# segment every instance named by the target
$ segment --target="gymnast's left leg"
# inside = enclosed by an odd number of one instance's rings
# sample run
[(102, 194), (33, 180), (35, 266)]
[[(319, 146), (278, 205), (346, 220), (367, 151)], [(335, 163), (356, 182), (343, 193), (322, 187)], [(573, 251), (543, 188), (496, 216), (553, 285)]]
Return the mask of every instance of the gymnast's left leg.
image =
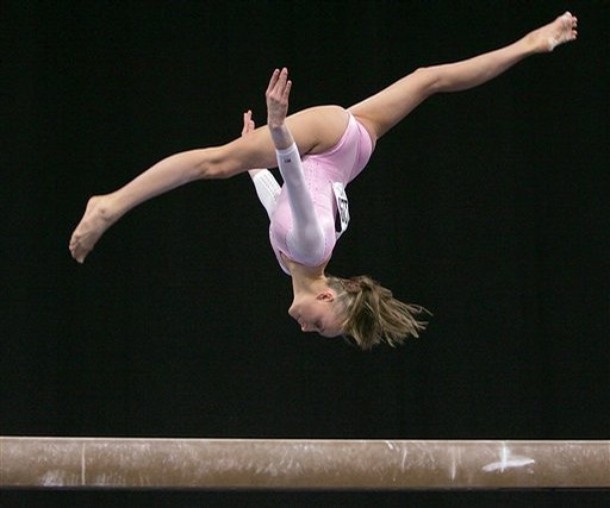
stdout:
[(423, 101), (435, 93), (460, 91), (478, 86), (496, 77), (530, 55), (552, 51), (556, 45), (574, 40), (576, 36), (577, 18), (567, 12), (547, 25), (533, 31), (514, 43), (499, 49), (459, 62), (422, 68), (405, 77), (373, 96), (353, 106), (349, 110), (367, 129), (375, 141), (383, 135), (406, 116)]
[[(143, 202), (185, 184), (198, 180), (228, 178), (255, 168), (273, 167), (277, 165), (274, 145), (268, 128), (262, 127), (245, 136), (224, 145), (179, 153), (163, 159), (114, 192), (101, 196), (94, 196), (89, 200), (84, 215), (71, 236), (69, 248), (73, 258), (81, 264), (103, 234), (126, 213)], [(319, 153), (333, 147), (343, 134), (349, 113), (337, 106), (320, 106), (296, 113), (287, 118), (286, 122), (302, 155)]]

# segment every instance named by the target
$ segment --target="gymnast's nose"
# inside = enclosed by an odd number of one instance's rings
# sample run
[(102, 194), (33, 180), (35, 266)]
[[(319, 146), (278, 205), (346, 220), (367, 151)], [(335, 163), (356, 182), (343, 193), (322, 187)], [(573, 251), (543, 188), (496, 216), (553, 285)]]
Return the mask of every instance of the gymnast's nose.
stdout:
[(312, 330), (312, 328), (307, 324), (301, 321), (299, 321), (299, 324), (303, 332), (311, 332)]

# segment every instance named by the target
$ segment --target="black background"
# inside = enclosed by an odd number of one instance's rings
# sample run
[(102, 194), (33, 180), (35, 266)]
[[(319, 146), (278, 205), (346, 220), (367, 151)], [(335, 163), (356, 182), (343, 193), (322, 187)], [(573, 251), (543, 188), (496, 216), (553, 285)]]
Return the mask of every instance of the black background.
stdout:
[[(81, 2), (7, 1), (2, 6), (2, 323), (0, 347), (0, 435), (172, 437), (466, 439), (607, 439), (609, 427), (609, 167), (610, 1), (256, 2), (151, 1)], [(528, 60), (482, 88), (431, 98), (379, 143), (367, 170), (349, 187), (352, 221), (328, 269), (337, 275), (372, 274), (399, 297), (425, 305), (435, 314), (428, 333), (399, 349), (379, 348), (366, 354), (340, 341), (302, 334), (286, 312), (291, 300), (291, 281), (281, 272), (268, 245), (267, 220), (247, 176), (192, 184), (140, 206), (109, 231), (82, 267), (69, 258), (67, 243), (90, 195), (112, 191), (166, 155), (187, 149), (223, 143), (240, 134), (242, 112), (250, 107), (259, 123), (265, 119), (264, 90), (273, 67), (288, 66), (294, 82), (291, 111), (328, 102), (348, 107), (420, 66), (456, 60), (506, 44), (570, 8), (579, 18), (579, 42)], [(125, 493), (4, 491), (2, 506), (121, 506), (345, 506), (468, 505), (595, 506), (608, 497), (599, 492), (461, 493)]]

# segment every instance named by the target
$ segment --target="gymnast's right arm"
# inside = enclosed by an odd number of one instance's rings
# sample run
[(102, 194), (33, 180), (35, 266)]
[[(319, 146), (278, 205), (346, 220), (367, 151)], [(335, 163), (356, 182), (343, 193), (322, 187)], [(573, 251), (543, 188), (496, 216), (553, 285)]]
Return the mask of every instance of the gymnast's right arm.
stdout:
[(284, 122), (288, 109), (288, 101), (292, 83), (288, 79), (288, 70), (284, 68), (281, 72), (277, 69), (272, 76), (266, 94), (266, 98), (268, 113), (268, 125), (276, 150), (278, 165), (286, 186), (293, 220), (292, 244), (301, 256), (308, 259), (318, 259), (323, 255), (324, 247), (324, 235), (313, 205), (312, 197), (307, 187), (297, 146), (290, 131)]

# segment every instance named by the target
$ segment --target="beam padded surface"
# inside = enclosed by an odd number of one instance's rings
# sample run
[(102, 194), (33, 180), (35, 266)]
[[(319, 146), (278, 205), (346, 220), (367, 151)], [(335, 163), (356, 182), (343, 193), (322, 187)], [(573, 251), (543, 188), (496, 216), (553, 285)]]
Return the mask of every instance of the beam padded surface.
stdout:
[(169, 439), (18, 437), (0, 437), (0, 487), (55, 488), (118, 488), (277, 489), (455, 489), (538, 488), (610, 488), (610, 441), (493, 441), (341, 440)]

